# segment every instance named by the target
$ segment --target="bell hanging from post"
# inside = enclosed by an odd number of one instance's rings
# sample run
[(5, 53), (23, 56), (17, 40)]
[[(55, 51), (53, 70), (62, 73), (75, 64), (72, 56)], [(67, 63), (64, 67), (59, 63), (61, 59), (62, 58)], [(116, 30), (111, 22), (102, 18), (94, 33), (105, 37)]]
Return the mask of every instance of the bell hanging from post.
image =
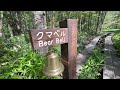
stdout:
[(47, 57), (46, 65), (45, 66), (43, 72), (44, 75), (52, 77), (55, 76), (59, 75), (64, 71), (64, 67), (62, 63), (60, 62), (58, 58), (58, 54), (56, 53), (49, 53)]

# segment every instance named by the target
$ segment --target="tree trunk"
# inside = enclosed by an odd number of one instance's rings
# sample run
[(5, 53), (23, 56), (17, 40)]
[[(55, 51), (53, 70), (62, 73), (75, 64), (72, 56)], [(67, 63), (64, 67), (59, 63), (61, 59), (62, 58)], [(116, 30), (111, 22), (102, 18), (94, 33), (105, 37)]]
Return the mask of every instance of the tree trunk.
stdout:
[(81, 16), (82, 14), (81, 19), (81, 31), (83, 31), (83, 17), (84, 19), (83, 14), (82, 12)]
[(3, 13), (4, 12), (0, 11), (0, 37), (2, 37), (2, 25)]
[(45, 29), (47, 29), (47, 24), (46, 17), (46, 13), (47, 12), (43, 11), (44, 15), (43, 16), (44, 28)]
[(55, 26), (55, 13), (56, 12), (52, 11), (52, 28), (56, 27)]
[(86, 31), (85, 28), (85, 23), (86, 25), (85, 19), (86, 15), (84, 10), (82, 20), (82, 31), (86, 32), (84, 31)]
[(101, 24), (99, 30), (100, 28), (99, 32), (100, 34), (102, 27), (103, 24), (107, 11), (103, 11), (103, 13), (101, 19)]
[(21, 11), (21, 18), (22, 16), (21, 21), (21, 31), (25, 34), (27, 32), (24, 30), (28, 28), (26, 28), (27, 26), (25, 20), (25, 11)]
[(92, 19), (92, 12), (90, 12), (89, 23), (89, 31), (91, 35), (91, 32), (92, 30), (91, 31), (92, 27), (91, 29), (92, 23), (91, 25)]
[(79, 29), (81, 33), (82, 25), (82, 12), (80, 18), (79, 24), (80, 22), (79, 26), (80, 24)]
[[(33, 12), (34, 16), (34, 28), (37, 29), (46, 29), (47, 28), (46, 23), (46, 16), (45, 11), (35, 11)], [(48, 49), (48, 47), (44, 48), (41, 48), (40, 53), (44, 55), (47, 53)]]
[(102, 12), (98, 11), (97, 10), (98, 13), (96, 26), (96, 30), (95, 35), (97, 34), (99, 28), (99, 24), (100, 22), (99, 23), (100, 19), (100, 13)]
[(11, 26), (8, 24), (8, 29), (10, 33), (11, 38), (13, 38), (13, 34)]
[(47, 28), (46, 25), (46, 18), (45, 11), (34, 11), (34, 25), (36, 29), (46, 29)]
[(88, 28), (87, 28), (90, 35), (90, 26), (91, 16), (91, 12), (90, 10), (88, 17)]
[(8, 23), (12, 29), (13, 35), (16, 36), (21, 34), (22, 32), (21, 33), (20, 21), (18, 17), (18, 16), (20, 13), (20, 11), (5, 11), (5, 18), (7, 18), (7, 21)]

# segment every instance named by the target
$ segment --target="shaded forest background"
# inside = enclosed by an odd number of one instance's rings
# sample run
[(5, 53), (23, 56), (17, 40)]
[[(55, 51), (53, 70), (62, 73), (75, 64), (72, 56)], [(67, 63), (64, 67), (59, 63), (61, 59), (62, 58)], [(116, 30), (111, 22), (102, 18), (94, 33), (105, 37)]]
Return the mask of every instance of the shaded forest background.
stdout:
[(5, 39), (13, 38), (14, 36), (23, 35), (24, 35), (26, 42), (30, 42), (28, 34), (29, 30), (33, 29), (52, 28), (59, 28), (59, 22), (65, 19), (79, 19), (78, 24), (78, 42), (78, 47), (81, 47), (81, 44), (79, 44), (80, 43), (87, 43), (86, 41), (82, 42), (84, 37), (85, 38), (88, 39), (89, 37), (94, 36), (101, 32), (102, 25), (104, 21), (107, 11), (1, 11), (0, 13), (1, 17), (0, 22), (1, 22), (0, 27), (0, 32), (2, 32), (2, 37)]

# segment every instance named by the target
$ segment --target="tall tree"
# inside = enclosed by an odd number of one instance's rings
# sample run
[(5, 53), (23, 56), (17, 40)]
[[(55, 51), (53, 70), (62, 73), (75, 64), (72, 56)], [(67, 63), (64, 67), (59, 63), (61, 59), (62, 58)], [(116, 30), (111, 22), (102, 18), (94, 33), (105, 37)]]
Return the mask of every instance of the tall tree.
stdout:
[(2, 30), (1, 32), (2, 28), (2, 22), (3, 14), (1, 10), (0, 13), (0, 37), (2, 37)]
[[(37, 29), (46, 29), (47, 28), (46, 23), (46, 15), (45, 11), (33, 11), (34, 17), (34, 28)], [(40, 52), (41, 54), (45, 54), (48, 50), (48, 47), (44, 48), (41, 48)]]
[(47, 28), (46, 23), (46, 15), (45, 11), (33, 11), (34, 15), (34, 28), (39, 29), (46, 29)]
[(97, 34), (99, 25), (100, 17), (101, 12), (99, 11), (97, 11), (97, 15), (96, 24), (96, 29), (95, 34)]
[(20, 15), (20, 11), (4, 11), (4, 17), (5, 17), (7, 22), (12, 30), (13, 36), (20, 35), (21, 33), (20, 21), (19, 16)]
[(99, 30), (99, 34), (101, 32), (102, 26), (105, 19), (105, 18), (107, 11), (103, 11), (101, 17), (100, 25)]

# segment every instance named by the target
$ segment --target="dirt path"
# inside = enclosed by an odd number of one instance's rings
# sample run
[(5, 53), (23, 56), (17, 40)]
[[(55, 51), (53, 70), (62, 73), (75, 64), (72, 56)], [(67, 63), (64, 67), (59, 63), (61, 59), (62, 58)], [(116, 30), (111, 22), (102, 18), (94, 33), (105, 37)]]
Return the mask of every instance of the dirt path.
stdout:
[(103, 73), (103, 79), (120, 79), (120, 57), (118, 57), (116, 53), (117, 53), (113, 45), (113, 43), (111, 39), (111, 37), (115, 34), (113, 33), (111, 34), (105, 38), (105, 47), (104, 52), (105, 50), (106, 59), (104, 64)]
[(89, 44), (85, 46), (84, 50), (79, 54), (78, 53), (77, 59), (77, 63), (76, 61), (77, 67), (76, 66), (77, 71), (76, 69), (77, 73), (77, 78), (80, 74), (80, 71), (79, 71), (82, 66), (83, 65), (84, 65), (87, 60), (87, 59), (89, 56), (89, 55), (91, 52), (95, 47), (97, 43), (100, 38), (100, 36), (98, 36), (94, 38)]

